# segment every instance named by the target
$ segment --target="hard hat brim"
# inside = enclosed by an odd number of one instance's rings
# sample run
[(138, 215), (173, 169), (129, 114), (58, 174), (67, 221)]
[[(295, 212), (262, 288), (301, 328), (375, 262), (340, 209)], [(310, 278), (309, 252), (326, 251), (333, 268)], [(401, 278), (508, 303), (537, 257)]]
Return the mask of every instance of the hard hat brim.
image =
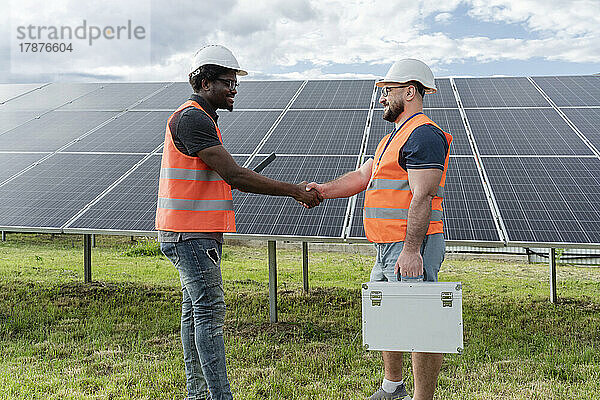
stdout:
[[(392, 80), (384, 80), (386, 79), (378, 81), (374, 85), (378, 87), (382, 87), (388, 84), (404, 84), (410, 81), (418, 81), (418, 79), (408, 79), (401, 82), (402, 81)], [(423, 85), (425, 89), (425, 93), (430, 94), (436, 93), (437, 92), (437, 88), (433, 87), (433, 88)]]
[[(248, 75), (248, 72), (244, 70), (233, 68), (229, 66), (219, 64), (215, 63), (208, 63), (210, 64), (217, 65), (234, 70), (238, 76), (244, 76)], [(190, 74), (192, 74), (200, 68), (202, 66), (198, 66), (198, 67), (190, 72)], [(207, 64), (202, 64), (205, 65)]]

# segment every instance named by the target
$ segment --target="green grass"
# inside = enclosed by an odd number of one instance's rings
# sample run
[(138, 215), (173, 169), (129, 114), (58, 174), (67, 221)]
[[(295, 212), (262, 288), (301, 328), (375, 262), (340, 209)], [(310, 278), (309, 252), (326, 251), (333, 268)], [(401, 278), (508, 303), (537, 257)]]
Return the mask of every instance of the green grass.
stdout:
[[(83, 285), (82, 242), (78, 236), (8, 234), (8, 241), (0, 244), (0, 399), (183, 399), (185, 390), (182, 354), (179, 338), (180, 289), (177, 273), (152, 242), (144, 241), (132, 244), (128, 237), (100, 237), (93, 253), (93, 285)], [(228, 307), (225, 332), (229, 374), (236, 399), (362, 399), (371, 394), (383, 378), (380, 354), (362, 350), (360, 334), (360, 283), (367, 281), (373, 258), (357, 253), (310, 252), (310, 294), (302, 293), (301, 253), (295, 250), (278, 250), (280, 324), (268, 324), (268, 273), (266, 248), (226, 246), (222, 266)], [(464, 282), (465, 354), (446, 356), (440, 377), (436, 399), (600, 399), (600, 269), (560, 265), (558, 277), (559, 305), (550, 304), (547, 266), (505, 262), (446, 260), (439, 279)], [(406, 363), (405, 376), (410, 377), (410, 363)]]

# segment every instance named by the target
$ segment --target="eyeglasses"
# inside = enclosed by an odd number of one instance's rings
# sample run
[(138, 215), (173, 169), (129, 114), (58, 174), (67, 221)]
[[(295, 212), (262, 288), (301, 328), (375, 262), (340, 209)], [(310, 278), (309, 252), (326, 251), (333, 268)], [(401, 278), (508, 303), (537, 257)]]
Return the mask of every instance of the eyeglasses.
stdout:
[(223, 82), (227, 84), (230, 91), (232, 91), (236, 89), (239, 85), (239, 84), (236, 80), (224, 79), (220, 78), (216, 78), (216, 80)]
[(382, 97), (387, 97), (391, 89), (400, 88), (404, 88), (413, 85), (401, 85), (399, 86), (384, 86), (381, 91)]

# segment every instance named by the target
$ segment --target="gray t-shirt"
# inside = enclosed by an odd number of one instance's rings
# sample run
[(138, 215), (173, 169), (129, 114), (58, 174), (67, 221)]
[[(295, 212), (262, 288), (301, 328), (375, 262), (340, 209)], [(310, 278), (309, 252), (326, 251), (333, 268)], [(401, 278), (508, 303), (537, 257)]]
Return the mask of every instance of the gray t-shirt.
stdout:
[(219, 242), (219, 243), (223, 243), (223, 232), (175, 232), (158, 230), (158, 238), (159, 242), (178, 242), (187, 240), (192, 239), (213, 239)]
[[(169, 126), (175, 145), (179, 151), (189, 156), (197, 157), (197, 152), (212, 146), (221, 145), (214, 123), (217, 122), (218, 116), (210, 104), (200, 96), (196, 94), (192, 94), (190, 100), (196, 101), (207, 113), (194, 107), (186, 108), (175, 114), (171, 120)], [(223, 232), (176, 232), (164, 231), (158, 230), (158, 242), (177, 242), (195, 238), (212, 239), (216, 240), (221, 243), (223, 242)]]

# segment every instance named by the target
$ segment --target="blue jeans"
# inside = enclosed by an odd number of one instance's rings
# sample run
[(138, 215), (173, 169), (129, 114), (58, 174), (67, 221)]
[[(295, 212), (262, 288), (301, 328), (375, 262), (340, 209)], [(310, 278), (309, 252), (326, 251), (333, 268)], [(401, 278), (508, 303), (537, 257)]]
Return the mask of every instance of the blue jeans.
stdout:
[(224, 293), (220, 266), (222, 246), (218, 241), (210, 239), (191, 239), (173, 243), (161, 242), (161, 251), (174, 265), (179, 273), (183, 293), (181, 323), (181, 335), (187, 384), (188, 400), (196, 400), (209, 398), (213, 400), (228, 400), (233, 398), (227, 377), (223, 333), (225, 310)]
[[(381, 281), (398, 282), (398, 278), (394, 272), (395, 264), (403, 248), (404, 242), (395, 242), (393, 243), (374, 243), (377, 250), (376, 261), (370, 276), (370, 281)], [(445, 255), (445, 242), (443, 233), (435, 233), (437, 234), (426, 235), (424, 239), (420, 250), (423, 260), (423, 281), (436, 282), (439, 271)]]

